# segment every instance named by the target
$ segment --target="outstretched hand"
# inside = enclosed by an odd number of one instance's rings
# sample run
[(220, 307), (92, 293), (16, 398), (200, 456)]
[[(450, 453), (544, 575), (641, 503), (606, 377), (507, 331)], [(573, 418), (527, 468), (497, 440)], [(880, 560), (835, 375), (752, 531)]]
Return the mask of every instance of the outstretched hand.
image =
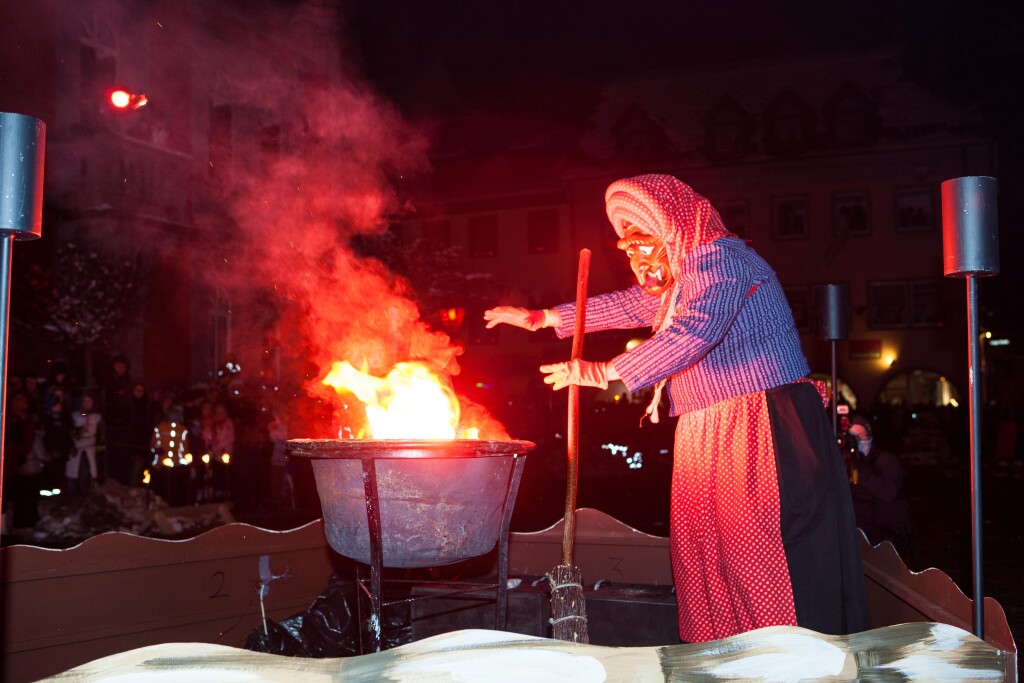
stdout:
[(591, 362), (583, 360), (576, 359), (565, 362), (540, 366), (540, 371), (547, 374), (544, 378), (545, 383), (554, 385), (553, 389), (557, 391), (571, 385), (575, 385), (607, 389), (609, 379), (618, 379), (618, 374), (614, 371), (614, 367), (608, 362)]
[(490, 329), (499, 324), (503, 323), (531, 331), (535, 331), (542, 328), (556, 325), (557, 321), (552, 322), (552, 317), (544, 310), (531, 310), (523, 308), (510, 306), (498, 306), (484, 312), (484, 318), (487, 322), (486, 328)]

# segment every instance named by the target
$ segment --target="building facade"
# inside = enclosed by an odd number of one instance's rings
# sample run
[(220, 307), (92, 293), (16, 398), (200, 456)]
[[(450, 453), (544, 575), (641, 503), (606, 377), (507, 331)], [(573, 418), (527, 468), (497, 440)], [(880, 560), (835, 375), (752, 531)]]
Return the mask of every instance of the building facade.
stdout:
[[(817, 331), (817, 293), (823, 284), (842, 284), (849, 293), (850, 337), (836, 344), (840, 389), (848, 402), (862, 408), (881, 404), (955, 405), (967, 391), (963, 281), (943, 278), (939, 183), (963, 175), (995, 175), (996, 151), (981, 129), (978, 112), (938, 100), (906, 76), (897, 53), (883, 52), (736, 64), (606, 84), (588, 127), (572, 142), (550, 131), (562, 144), (547, 143), (548, 157), (531, 157), (544, 171), (524, 165), (530, 148), (503, 129), (508, 145), (501, 153), (456, 155), (437, 159), (437, 175), (456, 168), (467, 181), (428, 188), (419, 197), (431, 215), (403, 218), (401, 228), (405, 237), (439, 232), (464, 248), (465, 268), (493, 273), (502, 284), (500, 302), (539, 308), (574, 297), (576, 253), (585, 246), (594, 252), (590, 292), (628, 285), (630, 276), (604, 214), (603, 191), (616, 178), (650, 172), (674, 174), (711, 199), (729, 228), (752, 244), (777, 271), (787, 293), (813, 372), (830, 379), (832, 348)], [(479, 304), (467, 314), (462, 334), (478, 367), (532, 369), (540, 362), (566, 356), (566, 348), (547, 337), (539, 341), (516, 329), (482, 330)], [(641, 331), (588, 338), (585, 356), (606, 359), (621, 351)]]
[[(107, 346), (72, 349), (73, 343), (14, 334), (11, 355), (15, 371), (45, 371), (45, 365), (77, 353), (87, 355), (85, 367), (113, 352), (129, 357), (135, 373), (163, 386), (209, 378), (236, 350), (240, 335), (230, 299), (202, 269), (211, 246), (230, 237), (230, 212), (226, 204), (239, 182), (280, 153), (294, 127), (296, 107), (281, 107), (282, 91), (294, 102), (339, 78), (336, 6), (327, 0), (313, 0), (273, 14), (233, 0), (132, 2), (41, 0), (5, 5), (2, 27), (6, 85), (0, 91), (0, 109), (36, 116), (47, 125), (47, 144), (43, 263), (60, 268), (59, 249), (77, 243), (111, 263), (123, 257), (136, 265), (139, 287), (131, 296), (117, 300), (97, 298), (95, 306), (123, 306), (131, 315), (102, 332)], [(130, 96), (125, 106), (117, 106), (110, 97), (118, 89)]]

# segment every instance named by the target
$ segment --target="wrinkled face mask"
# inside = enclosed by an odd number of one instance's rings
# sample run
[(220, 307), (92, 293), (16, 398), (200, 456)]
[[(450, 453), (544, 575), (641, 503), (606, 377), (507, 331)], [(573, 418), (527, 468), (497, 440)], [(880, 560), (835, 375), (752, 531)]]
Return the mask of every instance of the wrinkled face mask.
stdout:
[(631, 226), (625, 230), (624, 237), (617, 242), (617, 248), (625, 252), (630, 261), (630, 265), (641, 287), (649, 294), (659, 296), (670, 288), (674, 280), (669, 264), (668, 255), (664, 242), (659, 238), (645, 233), (635, 226)]

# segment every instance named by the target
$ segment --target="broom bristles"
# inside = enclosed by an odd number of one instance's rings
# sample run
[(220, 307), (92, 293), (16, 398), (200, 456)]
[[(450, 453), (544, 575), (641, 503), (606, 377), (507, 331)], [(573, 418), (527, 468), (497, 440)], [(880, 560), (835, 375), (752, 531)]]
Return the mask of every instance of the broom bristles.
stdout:
[(552, 637), (556, 640), (581, 643), (589, 643), (588, 629), (581, 572), (576, 566), (559, 565), (547, 576), (551, 586), (551, 613)]

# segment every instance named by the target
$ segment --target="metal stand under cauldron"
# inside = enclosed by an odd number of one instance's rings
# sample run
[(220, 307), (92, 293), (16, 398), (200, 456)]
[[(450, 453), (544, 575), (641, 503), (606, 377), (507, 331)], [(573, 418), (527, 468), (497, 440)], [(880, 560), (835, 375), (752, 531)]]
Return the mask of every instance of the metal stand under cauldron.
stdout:
[(504, 629), (507, 613), (508, 531), (526, 454), (536, 446), (530, 441), (440, 440), (298, 439), (287, 441), (287, 455), (310, 458), (324, 515), (325, 531), (329, 545), (340, 554), (370, 567), (370, 590), (369, 651), (380, 651), (383, 567), (404, 568), (440, 566), (483, 555), (499, 544), (497, 597), (495, 629)]

